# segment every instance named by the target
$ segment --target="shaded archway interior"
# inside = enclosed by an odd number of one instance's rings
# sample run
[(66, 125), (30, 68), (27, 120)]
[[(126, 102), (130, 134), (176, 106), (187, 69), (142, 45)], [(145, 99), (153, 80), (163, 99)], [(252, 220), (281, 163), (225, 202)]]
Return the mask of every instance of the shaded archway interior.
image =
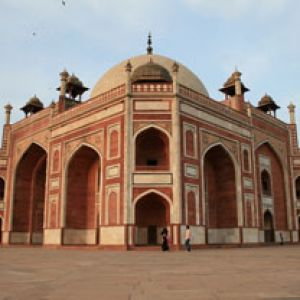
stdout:
[(170, 210), (168, 202), (161, 196), (155, 193), (150, 193), (138, 200), (135, 209), (135, 217), (137, 230), (137, 237), (136, 244), (157, 244), (159, 241), (159, 233), (162, 228), (168, 226), (170, 223)]
[(66, 215), (66, 220), (65, 227), (73, 229), (92, 229), (96, 228), (97, 213), (96, 210), (96, 197), (99, 187), (99, 179), (100, 161), (98, 153), (94, 150), (86, 146), (82, 146), (73, 156), (69, 164), (67, 174), (67, 192)]
[(14, 194), (13, 217), (13, 222), (12, 227), (14, 232), (43, 233), (43, 221), (45, 197), (46, 169), (47, 154), (41, 147), (35, 144), (32, 144), (22, 157), (16, 169), (15, 186)]
[(139, 171), (139, 169), (158, 169), (165, 170), (169, 169), (169, 140), (167, 135), (161, 131), (155, 128), (150, 128), (143, 131), (137, 136), (136, 141), (136, 167)]
[(205, 184), (206, 206), (206, 221), (208, 225), (208, 228), (230, 228), (237, 227), (237, 212), (236, 195), (235, 174), (235, 170), (233, 162), (226, 150), (222, 146), (218, 145), (209, 150), (206, 154), (204, 160), (204, 176)]
[(264, 232), (265, 242), (274, 242), (274, 230), (273, 217), (270, 211), (267, 210), (264, 214)]
[(300, 176), (298, 177), (297, 177), (295, 182), (296, 196), (297, 199), (300, 200)]
[(5, 184), (4, 179), (0, 177), (0, 201), (3, 201), (4, 199)]
[(261, 173), (261, 182), (262, 194), (267, 196), (271, 196), (272, 193), (271, 188), (271, 179), (269, 173), (265, 170), (264, 169)]
[[(263, 179), (259, 173), (257, 174), (257, 178), (261, 178), (261, 182), (258, 182), (257, 187), (258, 185), (259, 198), (261, 202), (260, 204), (260, 208), (262, 207), (262, 203), (263, 197), (265, 192), (267, 192), (267, 196), (272, 197), (273, 201), (274, 211), (276, 212), (275, 217), (276, 230), (288, 230), (287, 221), (287, 214), (286, 199), (284, 179), (284, 174), (282, 165), (277, 155), (269, 144), (265, 143), (256, 150), (257, 172), (260, 172), (260, 168), (259, 161), (260, 156), (269, 159), (270, 163), (268, 177), (270, 187), (264, 186), (265, 185), (262, 181)], [(269, 189), (268, 191), (264, 191), (265, 187)]]

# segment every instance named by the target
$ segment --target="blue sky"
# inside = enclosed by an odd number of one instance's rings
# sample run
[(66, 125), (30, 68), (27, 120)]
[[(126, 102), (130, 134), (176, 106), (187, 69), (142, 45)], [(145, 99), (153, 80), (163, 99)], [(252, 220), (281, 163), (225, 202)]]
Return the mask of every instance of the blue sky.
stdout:
[[(174, 59), (184, 64), (200, 77), (212, 98), (222, 100), (222, 95), (218, 90), (236, 67), (243, 73), (242, 80), (251, 91), (245, 96), (254, 106), (266, 92), (282, 107), (277, 116), (285, 121), (289, 120), (286, 107), (292, 100), (297, 107), (300, 97), (300, 1), (296, 0), (111, 0), (64, 0), (67, 5), (63, 6), (61, 0), (0, 0), (0, 98), (1, 104), (0, 127), (4, 120), (4, 105), (9, 102), (14, 106), (12, 117), (13, 122), (24, 117), (20, 109), (32, 95), (36, 94), (46, 106), (58, 97), (56, 88), (59, 84), (59, 74), (65, 67), (70, 73), (74, 73), (91, 89), (104, 72), (114, 65), (129, 57), (145, 53), (147, 33), (152, 31), (154, 52)], [(295, 117), (300, 118), (300, 105)]]

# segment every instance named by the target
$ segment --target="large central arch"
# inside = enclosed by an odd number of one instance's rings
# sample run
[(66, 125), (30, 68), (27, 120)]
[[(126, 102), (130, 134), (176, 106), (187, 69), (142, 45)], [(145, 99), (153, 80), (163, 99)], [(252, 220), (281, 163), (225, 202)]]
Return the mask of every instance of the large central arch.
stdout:
[(43, 223), (44, 215), (45, 193), (46, 174), (47, 154), (45, 150), (36, 144), (32, 144), (23, 155), (17, 166), (15, 176), (13, 210), (11, 243), (24, 243), (43, 244)]
[(99, 193), (100, 183), (100, 158), (97, 152), (90, 147), (83, 145), (75, 152), (70, 161), (67, 168), (66, 183), (66, 195), (65, 218), (65, 226), (63, 244), (95, 244), (97, 239), (96, 237), (96, 233), (98, 214), (96, 207), (97, 196)]
[[(263, 229), (264, 218), (263, 213), (264, 199), (267, 198), (272, 199), (273, 210), (274, 216), (274, 230), (287, 230), (288, 228), (287, 203), (286, 198), (285, 183), (283, 166), (279, 157), (270, 144), (266, 142), (258, 147), (256, 151), (257, 177), (258, 194), (260, 201), (259, 209), (261, 213), (260, 224)], [(265, 175), (268, 171), (268, 178), (269, 182), (267, 185), (264, 181)], [(269, 184), (268, 188), (265, 187)], [(267, 171), (265, 170), (267, 167)]]
[(217, 145), (209, 149), (204, 156), (204, 178), (205, 198), (206, 224), (208, 229), (221, 229), (236, 228), (238, 224), (236, 187), (235, 168), (233, 160), (223, 146)]
[(168, 227), (170, 224), (170, 206), (168, 202), (165, 198), (158, 194), (154, 192), (150, 192), (140, 198), (137, 202), (135, 206), (135, 223), (136, 227), (135, 242), (136, 245), (154, 245), (159, 244), (161, 240), (160, 233), (163, 227)]

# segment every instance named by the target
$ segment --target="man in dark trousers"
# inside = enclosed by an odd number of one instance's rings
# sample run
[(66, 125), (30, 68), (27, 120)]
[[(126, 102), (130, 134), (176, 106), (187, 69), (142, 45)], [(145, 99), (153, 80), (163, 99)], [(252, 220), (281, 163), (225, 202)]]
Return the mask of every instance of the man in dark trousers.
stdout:
[(191, 238), (191, 231), (189, 225), (186, 225), (185, 238), (185, 247), (188, 252), (192, 251), (191, 250), (191, 246), (190, 244)]

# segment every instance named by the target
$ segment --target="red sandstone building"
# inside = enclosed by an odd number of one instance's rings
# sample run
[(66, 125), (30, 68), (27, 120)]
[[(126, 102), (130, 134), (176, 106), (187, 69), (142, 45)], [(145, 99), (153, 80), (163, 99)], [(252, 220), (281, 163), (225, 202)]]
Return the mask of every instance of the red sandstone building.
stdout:
[(6, 122), (4, 126), (2, 147), (0, 151), (0, 197), (1, 239), (3, 244), (88, 245), (129, 249), (138, 245), (150, 245), (160, 243), (160, 229), (165, 226), (169, 228), (171, 245), (178, 249), (183, 244), (185, 224), (191, 225), (194, 245), (219, 244), (254, 244), (280, 241), (280, 235), (287, 242), (298, 242), (300, 217), (300, 152), (298, 148), (293, 104), (289, 106), (291, 122), (287, 124), (277, 119), (275, 113), (278, 107), (271, 97), (264, 95), (257, 108), (245, 101), (244, 94), (248, 90), (241, 81), (239, 72), (235, 71), (220, 90), (225, 96), (222, 102), (212, 100), (199, 78), (183, 65), (169, 58), (152, 54), (150, 42), (147, 54), (131, 58), (110, 69), (98, 82), (92, 91), (89, 100), (81, 102), (80, 97), (87, 90), (76, 76), (71, 76), (65, 71), (61, 73), (60, 95), (58, 101), (45, 109), (38, 98), (34, 97), (22, 108), (26, 115), (24, 119), (14, 124), (10, 124), (11, 105), (6, 105)]

